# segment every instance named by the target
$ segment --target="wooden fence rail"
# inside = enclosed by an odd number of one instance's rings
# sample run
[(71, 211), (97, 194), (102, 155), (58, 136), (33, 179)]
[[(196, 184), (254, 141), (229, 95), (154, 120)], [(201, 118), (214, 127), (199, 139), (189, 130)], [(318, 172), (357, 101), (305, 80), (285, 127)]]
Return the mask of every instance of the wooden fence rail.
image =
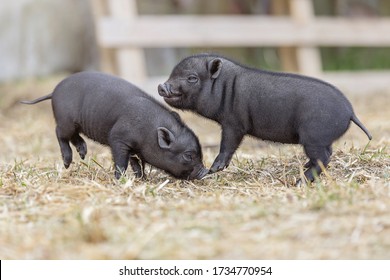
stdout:
[(352, 46), (390, 46), (390, 20), (386, 19), (375, 20), (359, 19), (341, 19), (319, 18), (310, 25), (303, 25), (293, 22), (287, 17), (253, 16), (144, 16), (133, 22), (107, 17), (102, 18), (98, 25), (100, 45), (105, 48), (125, 48), (129, 46), (140, 48), (147, 47), (185, 47), (190, 45), (195, 47), (210, 46), (220, 47), (243, 46)]
[[(289, 6), (290, 16), (138, 16), (135, 0), (91, 0), (95, 11), (96, 27), (98, 42), (102, 50), (103, 65), (110, 71), (132, 80), (143, 80), (147, 77), (142, 49), (148, 47), (223, 47), (244, 46), (248, 47), (263, 46), (271, 46), (280, 47), (281, 53), (282, 65), (288, 65), (285, 70), (298, 72), (309, 75), (322, 77), (327, 75), (322, 70), (321, 58), (318, 46), (351, 46), (384, 47), (390, 46), (390, 18), (345, 18), (315, 17), (311, 0), (295, 0), (285, 1)], [(390, 88), (390, 72), (388, 78), (378, 85)], [(344, 74), (342, 79), (350, 79), (352, 83), (355, 78), (353, 74)], [(364, 82), (365, 77), (360, 74), (359, 80)], [(366, 77), (372, 79), (373, 71)], [(381, 77), (388, 77), (381, 72)], [(338, 77), (332, 74), (333, 80)]]

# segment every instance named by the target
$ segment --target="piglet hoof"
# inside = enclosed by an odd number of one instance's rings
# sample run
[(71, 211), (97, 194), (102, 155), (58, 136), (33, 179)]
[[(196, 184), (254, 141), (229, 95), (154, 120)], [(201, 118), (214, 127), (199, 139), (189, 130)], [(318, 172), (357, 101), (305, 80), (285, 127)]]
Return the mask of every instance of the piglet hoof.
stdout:
[(209, 171), (209, 174), (215, 173), (222, 170), (228, 166), (228, 165), (221, 162), (215, 161)]
[(136, 179), (140, 179), (145, 180), (146, 178), (146, 176), (143, 171), (138, 171), (134, 172), (134, 174)]
[(217, 172), (221, 170), (218, 170), (214, 168), (210, 168), (209, 172), (208, 173), (208, 174), (212, 174)]
[(68, 158), (70, 157), (63, 157), (63, 160), (64, 166), (67, 170), (68, 169), (72, 161), (72, 157)]
[(308, 161), (304, 166), (304, 168), (311, 168), (313, 166), (312, 161)]
[(200, 169), (198, 173), (195, 177), (195, 179), (201, 180), (202, 179), (208, 174), (210, 174), (210, 172), (207, 168), (203, 168), (201, 169)]
[(115, 178), (118, 180), (121, 178), (122, 174), (121, 172), (115, 171)]
[(295, 187), (300, 188), (306, 186), (307, 186), (307, 184), (306, 180), (298, 179), (296, 182)]
[(213, 164), (214, 165), (210, 168), (208, 173), (211, 174), (215, 173), (223, 169), (220, 169)]
[(77, 150), (80, 156), (80, 158), (84, 160), (87, 153), (87, 149), (86, 145), (82, 145), (84, 146), (77, 147)]

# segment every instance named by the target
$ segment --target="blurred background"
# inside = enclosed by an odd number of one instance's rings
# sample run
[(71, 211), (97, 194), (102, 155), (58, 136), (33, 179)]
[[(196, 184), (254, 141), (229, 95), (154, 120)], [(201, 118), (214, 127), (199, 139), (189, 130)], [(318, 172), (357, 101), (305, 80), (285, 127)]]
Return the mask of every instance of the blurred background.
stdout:
[[(159, 81), (166, 78), (175, 64), (185, 56), (199, 52), (212, 52), (222, 54), (242, 63), (265, 69), (291, 71), (324, 78), (345, 88), (359, 81), (371, 81), (375, 88), (366, 91), (388, 89), (390, 77), (386, 71), (390, 69), (390, 1), (384, 0), (246, 0), (144, 0), (140, 1), (130, 0), (2, 0), (0, 4), (0, 83), (28, 78), (76, 72), (86, 70), (100, 70), (122, 76), (144, 87), (154, 77), (160, 77)], [(231, 30), (229, 20), (235, 17), (245, 30)], [(336, 28), (324, 26), (333, 20), (343, 19), (338, 30), (338, 23), (333, 24)], [(356, 71), (367, 74), (363, 76), (349, 76)], [(250, 29), (244, 27), (258, 24), (259, 33), (254, 32), (257, 26)], [(339, 34), (340, 40), (332, 36), (332, 30)], [(324, 30), (323, 34), (309, 34), (319, 30)], [(327, 19), (322, 29), (320, 19)], [(156, 81), (152, 83), (149, 91), (154, 89)], [(286, 33), (282, 33), (284, 26), (289, 27)], [(374, 36), (365, 41), (364, 36)], [(167, 30), (177, 34), (165, 34)], [(223, 34), (231, 39), (223, 40)], [(254, 19), (252, 24), (245, 19)], [(338, 72), (345, 75), (332, 75)], [(171, 39), (164, 41), (164, 36)]]

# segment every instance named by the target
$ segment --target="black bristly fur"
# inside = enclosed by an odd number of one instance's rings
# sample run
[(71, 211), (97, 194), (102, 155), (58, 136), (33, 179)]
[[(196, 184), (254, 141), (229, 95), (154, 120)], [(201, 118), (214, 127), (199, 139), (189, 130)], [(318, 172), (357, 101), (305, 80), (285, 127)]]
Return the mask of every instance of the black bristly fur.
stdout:
[[(249, 135), (265, 140), (283, 143), (300, 144), (304, 147), (305, 152), (309, 159), (305, 176), (309, 181), (313, 181), (315, 174), (319, 175), (322, 171), (320, 161), (326, 167), (329, 162), (332, 151), (331, 145), (337, 139), (343, 135), (348, 128), (351, 121), (358, 125), (367, 135), (370, 140), (371, 135), (361, 122), (357, 118), (349, 101), (337, 88), (323, 81), (317, 79), (295, 74), (266, 71), (241, 65), (222, 56), (206, 54), (198, 54), (184, 59), (176, 65), (166, 83), (159, 85), (158, 92), (170, 106), (193, 111), (220, 124), (222, 128), (222, 135), (220, 151), (209, 172), (215, 172), (223, 169), (228, 166), (233, 154), (239, 146), (244, 136)], [(199, 78), (197, 83), (187, 83), (186, 79), (188, 75), (195, 75)]]
[(164, 106), (132, 84), (122, 79), (106, 74), (94, 72), (82, 72), (70, 76), (58, 84), (53, 93), (31, 101), (21, 101), (25, 104), (35, 104), (45, 100), (52, 99), (52, 106), (56, 124), (56, 132), (65, 166), (67, 169), (72, 161), (72, 151), (70, 147), (70, 142), (75, 146), (82, 159), (87, 154), (87, 146), (80, 133), (102, 144), (110, 146), (115, 166), (115, 175), (117, 179), (126, 171), (129, 161), (137, 177), (144, 176), (143, 170), (145, 162), (166, 171), (176, 177), (184, 179), (200, 179), (209, 171), (203, 167), (201, 148), (197, 137), (181, 120), (178, 114), (169, 110)]

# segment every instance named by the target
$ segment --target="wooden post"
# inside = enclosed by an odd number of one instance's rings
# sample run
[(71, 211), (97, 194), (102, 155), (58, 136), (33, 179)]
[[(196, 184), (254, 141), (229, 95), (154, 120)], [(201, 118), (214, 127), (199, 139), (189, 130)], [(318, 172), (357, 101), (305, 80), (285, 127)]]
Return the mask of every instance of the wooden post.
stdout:
[[(99, 51), (100, 61), (99, 66), (100, 70), (110, 73), (115, 73), (117, 72), (117, 68), (115, 50), (102, 47), (101, 47), (99, 43)], [(95, 28), (97, 31), (99, 27), (96, 25), (99, 23), (99, 19), (103, 17), (108, 15), (108, 9), (107, 5), (106, 0), (90, 0), (90, 5), (92, 9), (95, 24)]]
[[(322, 68), (320, 52), (318, 48), (313, 46), (298, 46), (297, 51), (297, 60), (299, 72), (306, 75), (319, 76), (322, 74)], [(315, 17), (314, 13), (314, 9), (313, 5), (312, 0), (290, 0), (290, 12), (293, 19), (296, 23), (304, 27), (312, 23)]]
[[(294, 46), (281, 46), (277, 49), (280, 59), (281, 63), (281, 67), (283, 71), (292, 72), (299, 72), (299, 70), (297, 60), (296, 47)], [(288, 3), (289, 0), (277, 0), (275, 1), (271, 1), (272, 9), (271, 13), (277, 16), (282, 16), (286, 15), (290, 13), (290, 11)]]
[[(117, 70), (118, 74), (125, 79), (136, 83), (139, 82), (143, 82), (146, 78), (146, 68), (144, 54), (142, 49), (138, 48), (130, 47), (125, 48), (120, 48), (116, 50)], [(109, 0), (109, 7), (110, 15), (116, 18), (131, 22), (136, 20), (138, 14), (137, 11), (136, 0)]]

